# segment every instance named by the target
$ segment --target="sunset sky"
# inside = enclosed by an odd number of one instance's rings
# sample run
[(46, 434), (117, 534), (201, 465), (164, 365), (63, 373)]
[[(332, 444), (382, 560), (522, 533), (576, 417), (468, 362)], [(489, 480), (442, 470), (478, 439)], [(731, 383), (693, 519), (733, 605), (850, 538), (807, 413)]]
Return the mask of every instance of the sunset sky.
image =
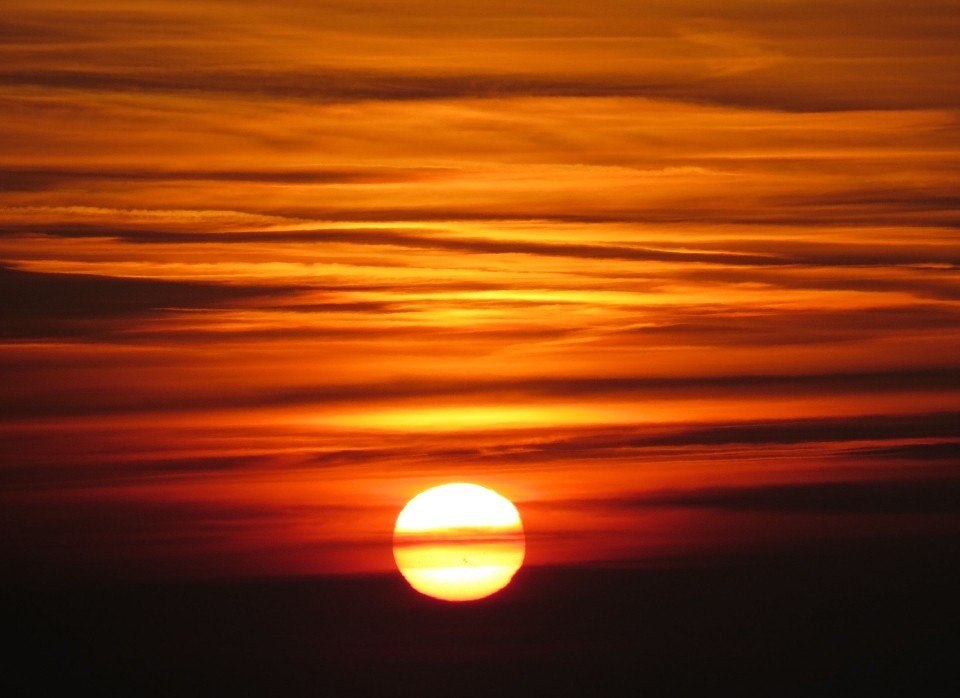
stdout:
[(393, 523), (409, 498), (440, 483), (469, 482), (492, 488), (516, 504), (526, 533), (526, 564), (653, 565), (700, 555), (960, 533), (960, 5), (954, 0), (653, 0), (458, 0), (214, 1), (6, 0), (0, 26), (0, 522), (3, 579), (204, 578), (391, 572)]

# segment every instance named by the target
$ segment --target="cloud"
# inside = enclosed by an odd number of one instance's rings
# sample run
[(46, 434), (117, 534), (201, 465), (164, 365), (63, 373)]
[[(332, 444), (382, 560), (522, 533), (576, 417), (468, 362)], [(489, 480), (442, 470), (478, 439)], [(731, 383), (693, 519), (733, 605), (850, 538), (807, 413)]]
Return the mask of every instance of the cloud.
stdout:
[[(73, 497), (51, 505), (49, 500), (27, 498), (5, 499), (0, 510), (0, 552), (10, 564), (3, 580), (46, 578), (54, 575), (61, 579), (144, 576), (154, 579), (171, 574), (195, 578), (199, 575), (250, 574), (249, 560), (253, 556), (262, 562), (253, 566), (261, 574), (317, 572), (318, 551), (335, 549), (355, 551), (371, 544), (386, 547), (383, 542), (357, 527), (342, 529), (342, 522), (354, 520), (359, 516), (383, 516), (377, 507), (316, 505), (273, 505), (257, 502), (227, 502), (216, 499), (173, 501), (147, 497), (115, 498)], [(292, 523), (311, 530), (309, 535), (291, 539), (288, 532)], [(341, 522), (341, 529), (328, 527), (330, 520)]]
[(29, 192), (54, 190), (67, 186), (107, 182), (139, 183), (186, 182), (230, 182), (304, 185), (309, 184), (355, 184), (416, 182), (438, 176), (440, 169), (382, 168), (307, 169), (289, 170), (180, 170), (92, 168), (9, 168), (0, 168), (0, 192)]
[(799, 483), (752, 487), (707, 489), (684, 492), (664, 492), (629, 500), (616, 500), (613, 505), (642, 507), (683, 507), (776, 513), (901, 515), (908, 514), (957, 514), (960, 510), (960, 480), (939, 478), (926, 480), (887, 480)]
[(925, 109), (954, 109), (960, 106), (960, 89), (936, 88), (932, 75), (924, 87), (897, 92), (903, 79), (871, 77), (866, 86), (857, 82), (865, 77), (861, 72), (813, 81), (808, 76), (790, 75), (790, 87), (781, 84), (785, 76), (771, 67), (762, 81), (751, 71), (749, 80), (738, 76), (708, 77), (703, 76), (611, 75), (607, 73), (580, 76), (486, 73), (441, 74), (330, 70), (312, 73), (308, 70), (280, 71), (226, 69), (215, 71), (141, 71), (133, 72), (68, 69), (0, 71), (0, 86), (105, 92), (203, 94), (210, 98), (223, 97), (300, 100), (320, 104), (337, 104), (372, 101), (391, 102), (537, 98), (637, 98), (669, 100), (689, 103), (804, 113), (859, 110)]
[[(54, 237), (77, 238), (107, 237), (131, 243), (175, 243), (187, 245), (202, 243), (274, 243), (278, 245), (294, 243), (343, 243), (362, 246), (431, 250), (471, 254), (517, 254), (590, 260), (611, 260), (700, 264), (735, 267), (858, 267), (935, 265), (942, 270), (960, 269), (960, 248), (950, 245), (855, 244), (808, 241), (801, 247), (788, 243), (781, 245), (772, 239), (764, 243), (753, 240), (726, 240), (722, 249), (717, 243), (707, 242), (694, 247), (683, 241), (665, 241), (655, 246), (604, 244), (548, 243), (530, 239), (509, 239), (430, 234), (375, 228), (330, 228), (228, 232), (206, 232), (198, 230), (185, 232), (75, 224), (28, 224), (0, 227), (0, 236), (16, 236), (34, 232)], [(239, 172), (237, 178), (246, 177), (247, 173)], [(164, 175), (158, 172), (157, 179), (164, 179)]]
[(218, 307), (238, 301), (289, 294), (292, 289), (275, 285), (240, 285), (72, 274), (37, 273), (0, 266), (0, 315), (4, 320), (0, 336), (8, 338), (81, 336), (99, 333), (109, 329), (111, 321), (125, 320), (175, 309), (197, 309)]
[[(129, 391), (104, 389), (78, 402), (72, 391), (14, 392), (6, 400), (0, 395), (0, 417), (23, 420), (52, 416), (175, 413), (203, 411), (348, 405), (356, 409), (374, 409), (387, 403), (414, 404), (426, 399), (444, 404), (454, 401), (478, 402), (571, 401), (677, 399), (790, 396), (828, 397), (849, 394), (875, 394), (911, 392), (946, 393), (960, 389), (960, 369), (945, 367), (885, 371), (777, 374), (754, 374), (746, 373), (694, 376), (539, 377), (509, 379), (475, 376), (460, 380), (444, 380), (424, 377), (414, 380), (302, 384), (292, 388), (230, 389), (168, 392), (156, 390), (131, 395)], [(860, 422), (827, 420), (760, 423), (735, 422), (729, 425), (705, 427), (716, 443), (734, 443), (746, 438), (746, 443), (767, 443), (773, 433), (783, 438), (808, 438), (787, 435), (812, 433), (835, 424), (840, 435)], [(688, 434), (675, 436), (639, 437), (635, 445), (681, 445)], [(880, 417), (867, 417), (855, 433), (894, 428)], [(894, 423), (904, 419), (923, 433), (920, 423), (941, 424), (938, 415), (917, 417), (891, 417)], [(576, 443), (560, 442), (558, 448), (574, 447)]]
[(255, 2), (191, 6), (109, 3), (82, 11), (64, 2), (21, 8), (0, 27), (10, 51), (0, 83), (7, 86), (128, 93), (162, 92), (335, 102), (544, 97), (644, 97), (802, 112), (859, 109), (951, 108), (960, 105), (955, 38), (960, 19), (955, 4), (943, 1), (904, 4), (891, 2), (738, 3), (718, 5), (701, 1), (678, 3), (604, 1), (587, 7), (570, 3), (459, 3), (456, 16), (432, 2), (321, 4)]
[[(854, 309), (801, 309), (784, 312), (778, 309), (762, 309), (734, 311), (728, 307), (663, 309), (652, 323), (623, 331), (630, 334), (659, 341), (698, 346), (806, 346), (883, 337), (892, 332), (911, 332), (933, 331), (938, 328), (947, 331), (960, 328), (960, 311), (946, 304), (925, 304), (918, 302), (914, 304)], [(917, 291), (925, 286), (905, 280), (899, 288)], [(778, 280), (774, 282), (777, 286), (789, 286), (789, 277), (785, 282)], [(887, 385), (886, 381), (879, 379), (878, 385)], [(829, 280), (818, 287), (830, 286)]]
[[(0, 484), (4, 492), (25, 491), (42, 491), (46, 489), (68, 489), (75, 492), (89, 488), (94, 489), (106, 486), (180, 480), (186, 476), (211, 473), (232, 472), (236, 473), (269, 466), (270, 459), (260, 456), (206, 456), (181, 458), (139, 458), (135, 462), (49, 463), (39, 468), (32, 462), (19, 462), (21, 454), (15, 439), (10, 439), (8, 443), (10, 461), (0, 471)], [(24, 454), (30, 454), (30, 444), (25, 444)]]
[[(751, 421), (692, 424), (587, 430), (555, 439), (532, 440), (507, 458), (539, 460), (560, 454), (573, 458), (603, 458), (613, 452), (626, 453), (625, 449), (636, 449), (722, 447), (734, 445), (755, 446), (814, 444), (830, 443), (839, 445), (867, 441), (881, 442), (908, 439), (952, 439), (960, 437), (956, 412), (911, 415), (891, 415)], [(891, 447), (879, 446), (865, 450), (859, 445), (850, 450), (852, 455), (903, 456), (924, 452), (922, 448), (913, 451), (899, 443)], [(927, 448), (947, 449), (951, 447), (940, 445)], [(885, 448), (906, 449), (886, 452)]]
[(908, 461), (924, 462), (929, 461), (933, 462), (944, 461), (951, 465), (960, 461), (960, 443), (953, 441), (933, 443), (917, 443), (856, 449), (852, 453), (876, 457), (902, 459)]

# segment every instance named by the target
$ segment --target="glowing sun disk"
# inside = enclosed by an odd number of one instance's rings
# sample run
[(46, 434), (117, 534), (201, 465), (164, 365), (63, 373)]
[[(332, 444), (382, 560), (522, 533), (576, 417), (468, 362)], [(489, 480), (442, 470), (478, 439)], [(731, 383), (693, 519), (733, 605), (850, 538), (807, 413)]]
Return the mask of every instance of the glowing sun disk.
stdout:
[(394, 537), (394, 556), (400, 571), (413, 588), (427, 595), (450, 601), (463, 601), (483, 598), (501, 589), (508, 584), (523, 562), (525, 545), (522, 523), (514, 505), (497, 493), (474, 484), (453, 483), (432, 488), (414, 497), (401, 512), (397, 520)]

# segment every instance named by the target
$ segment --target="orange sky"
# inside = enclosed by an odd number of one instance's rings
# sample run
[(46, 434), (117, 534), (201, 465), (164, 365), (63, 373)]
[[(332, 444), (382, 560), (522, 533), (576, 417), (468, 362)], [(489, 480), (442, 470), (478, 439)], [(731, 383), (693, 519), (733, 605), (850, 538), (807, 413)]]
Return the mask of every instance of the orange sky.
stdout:
[(945, 1), (485, 2), (152, 2), (12, 0), (0, 22), (0, 503), (10, 574), (211, 576), (392, 570), (389, 535), (402, 504), (426, 487), (460, 479), (492, 487), (516, 503), (525, 522), (528, 563), (646, 561), (837, 538), (932, 534), (955, 529), (960, 428), (960, 6)]

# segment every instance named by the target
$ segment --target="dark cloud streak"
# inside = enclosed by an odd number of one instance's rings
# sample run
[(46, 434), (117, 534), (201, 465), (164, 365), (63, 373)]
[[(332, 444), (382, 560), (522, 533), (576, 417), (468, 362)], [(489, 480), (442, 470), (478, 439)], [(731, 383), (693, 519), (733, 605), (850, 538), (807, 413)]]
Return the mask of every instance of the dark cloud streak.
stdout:
[[(886, 480), (781, 484), (755, 487), (706, 489), (686, 492), (665, 492), (632, 499), (616, 500), (610, 503), (616, 506), (705, 508), (744, 512), (827, 514), (907, 515), (951, 514), (960, 516), (960, 480), (939, 478), (927, 480)], [(603, 506), (606, 502), (594, 502), (594, 506)]]
[(365, 169), (361, 168), (296, 170), (167, 170), (98, 168), (94, 169), (36, 168), (9, 168), (0, 168), (0, 192), (17, 192), (50, 191), (66, 186), (105, 181), (110, 182), (150, 183), (167, 182), (247, 182), (281, 184), (360, 184), (421, 181), (441, 174), (443, 170), (422, 168), (393, 168)]
[[(386, 401), (450, 398), (471, 399), (482, 398), (502, 400), (517, 396), (562, 399), (606, 397), (616, 399), (678, 398), (711, 395), (771, 396), (798, 395), (840, 395), (853, 392), (868, 394), (909, 391), (952, 391), (960, 389), (960, 369), (945, 367), (934, 369), (794, 375), (752, 375), (746, 374), (685, 377), (640, 377), (492, 380), (398, 382), (345, 385), (321, 385), (290, 390), (276, 390), (253, 393), (221, 392), (216, 395), (174, 395), (142, 394), (132, 397), (125, 393), (104, 392), (88, 396), (86, 403), (77, 404), (72, 394), (20, 396), (12, 403), (0, 398), (0, 416), (10, 420), (73, 415), (145, 414), (161, 412), (188, 412), (210, 409), (242, 409), (349, 404), (368, 404)], [(753, 428), (739, 425), (717, 431), (717, 438), (733, 442), (752, 433)]]
[(233, 302), (287, 294), (296, 289), (275, 284), (261, 286), (98, 276), (94, 275), (38, 273), (0, 266), (0, 337), (10, 338), (39, 336), (68, 337), (89, 334), (97, 321), (121, 320), (174, 309), (216, 307)]
[(782, 251), (769, 244), (762, 250), (752, 249), (756, 243), (746, 241), (742, 250), (737, 240), (729, 240), (727, 249), (695, 250), (682, 243), (668, 243), (655, 247), (597, 244), (545, 243), (529, 240), (509, 240), (412, 234), (379, 229), (358, 229), (354, 228), (283, 231), (207, 232), (198, 231), (182, 232), (97, 226), (60, 225), (32, 225), (0, 227), (0, 237), (35, 232), (56, 237), (75, 238), (109, 237), (131, 243), (152, 244), (242, 243), (311, 244), (338, 243), (367, 246), (400, 247), (474, 254), (524, 254), (537, 256), (585, 259), (704, 264), (741, 267), (819, 266), (828, 267), (860, 267), (902, 265), (932, 265), (960, 269), (960, 250), (955, 246), (916, 246), (871, 244), (838, 246), (832, 243), (807, 242), (804, 251), (788, 246)]
[(94, 70), (25, 69), (17, 71), (0, 71), (0, 86), (107, 92), (144, 92), (197, 94), (303, 100), (323, 104), (375, 101), (391, 102), (521, 98), (538, 97), (611, 98), (634, 97), (801, 113), (858, 110), (925, 109), (951, 109), (960, 107), (960, 90), (942, 82), (933, 90), (933, 76), (929, 77), (930, 88), (891, 93), (891, 81), (871, 77), (866, 86), (859, 82), (865, 76), (858, 71), (840, 78), (835, 85), (819, 81), (806, 85), (796, 82), (788, 89), (779, 83), (785, 76), (774, 71), (763, 80), (744, 78), (694, 76), (680, 77), (596, 74), (577, 77), (528, 74), (471, 73), (443, 75), (328, 70), (323, 72), (246, 70), (197, 71), (149, 70), (130, 72)]

